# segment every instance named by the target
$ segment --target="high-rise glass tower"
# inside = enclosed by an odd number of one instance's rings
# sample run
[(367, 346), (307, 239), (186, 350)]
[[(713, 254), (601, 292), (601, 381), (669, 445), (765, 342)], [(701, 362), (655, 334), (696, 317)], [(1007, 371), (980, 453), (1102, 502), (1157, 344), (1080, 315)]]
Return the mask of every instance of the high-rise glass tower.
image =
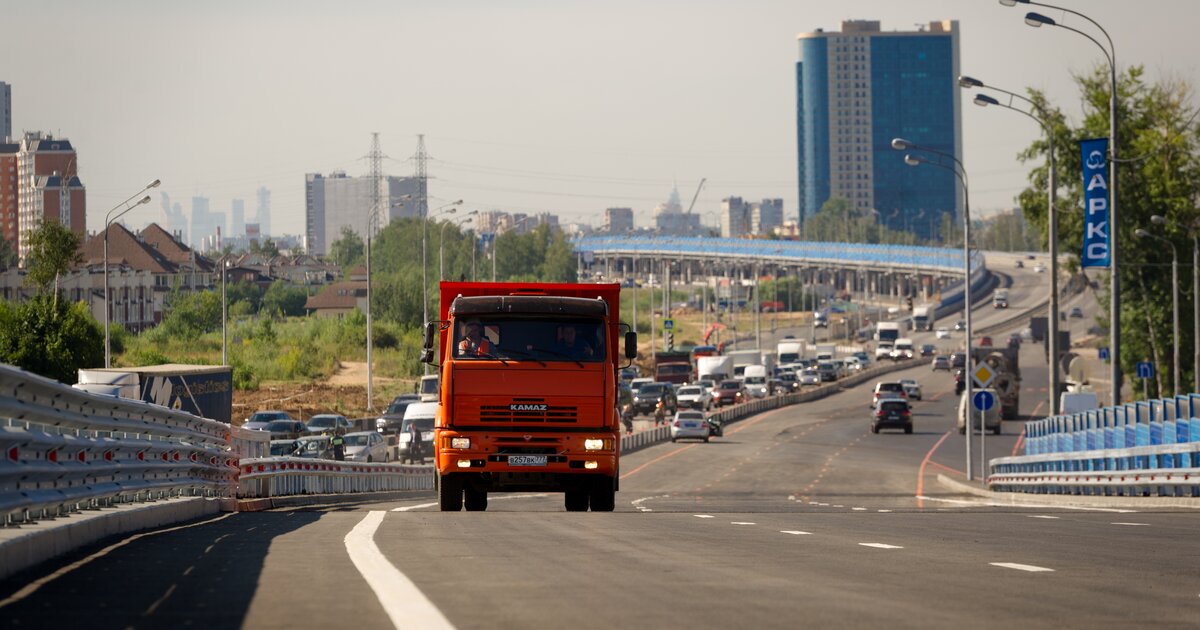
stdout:
[(800, 222), (817, 212), (830, 198), (843, 198), (861, 213), (878, 213), (876, 220), (892, 229), (908, 230), (923, 238), (937, 237), (945, 215), (961, 216), (961, 193), (956, 176), (944, 169), (910, 167), (903, 162), (903, 154), (891, 149), (891, 139), (898, 137), (962, 158), (961, 111), (955, 82), (959, 72), (959, 31), (957, 21), (937, 21), (915, 31), (882, 31), (878, 21), (844, 21), (841, 32), (818, 31), (798, 35), (800, 58), (796, 65)]

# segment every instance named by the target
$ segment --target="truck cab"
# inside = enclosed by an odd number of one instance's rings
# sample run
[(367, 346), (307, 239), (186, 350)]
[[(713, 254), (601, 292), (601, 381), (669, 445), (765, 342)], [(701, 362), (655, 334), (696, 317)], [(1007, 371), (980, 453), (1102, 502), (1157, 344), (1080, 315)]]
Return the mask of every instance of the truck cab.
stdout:
[(426, 325), (424, 361), (433, 361), (435, 343), (440, 351), (440, 393), (434, 431), (434, 449), (439, 505), (443, 511), (481, 511), (487, 508), (487, 493), (495, 491), (563, 492), (567, 511), (613, 511), (619, 476), (620, 417), (617, 407), (618, 370), (636, 354), (636, 333), (625, 332), (622, 352), (618, 284), (547, 284), (444, 282), (441, 286), (441, 319)]

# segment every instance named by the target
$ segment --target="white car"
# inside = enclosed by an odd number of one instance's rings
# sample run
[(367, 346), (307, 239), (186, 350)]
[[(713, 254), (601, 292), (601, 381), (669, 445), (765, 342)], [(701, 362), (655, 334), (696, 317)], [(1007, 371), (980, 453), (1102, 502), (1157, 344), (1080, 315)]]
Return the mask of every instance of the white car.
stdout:
[(1039, 261), (1034, 267), (1034, 271), (1037, 273), (1043, 273), (1046, 271), (1046, 267), (1041, 263)]
[(679, 439), (701, 439), (705, 442), (709, 442), (710, 428), (703, 412), (683, 410), (677, 412), (671, 424), (671, 441), (675, 442)]
[(801, 386), (810, 385), (820, 385), (821, 381), (819, 373), (816, 369), (810, 368), (806, 368), (798, 372), (797, 377)]
[(950, 329), (945, 327), (941, 327), (936, 330), (935, 335), (936, 339), (947, 339), (951, 337), (951, 333)]
[(903, 387), (905, 392), (910, 400), (922, 400), (922, 393), (920, 384), (915, 379), (901, 379), (900, 382)]
[(390, 461), (390, 455), (385, 438), (376, 431), (367, 431), (345, 434), (344, 453), (345, 461), (376, 462), (385, 462)]
[(713, 407), (713, 402), (711, 394), (708, 388), (697, 385), (685, 385), (676, 392), (677, 404), (679, 408), (689, 408), (701, 410), (709, 410)]

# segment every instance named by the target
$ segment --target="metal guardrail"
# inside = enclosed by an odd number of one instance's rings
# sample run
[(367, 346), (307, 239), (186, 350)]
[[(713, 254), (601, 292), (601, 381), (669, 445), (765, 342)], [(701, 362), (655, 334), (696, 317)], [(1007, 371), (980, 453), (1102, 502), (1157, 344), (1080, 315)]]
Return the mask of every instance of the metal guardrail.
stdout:
[(237, 460), (228, 450), (231, 428), (226, 424), (152, 404), (82, 391), (7, 365), (0, 365), (0, 506), (4, 525), (47, 516), (56, 516), (100, 506), (180, 496), (228, 496), (233, 492)]
[(988, 484), (993, 490), (1058, 494), (1116, 494), (1200, 497), (1200, 393), (1140, 402), (1047, 418), (1026, 424), (1025, 455), (991, 460)]
[(363, 463), (288, 457), (269, 457), (241, 459), (238, 492), (238, 498), (262, 498), (294, 495), (419, 490), (432, 490), (434, 486), (433, 467), (426, 465), (419, 466), (387, 463)]

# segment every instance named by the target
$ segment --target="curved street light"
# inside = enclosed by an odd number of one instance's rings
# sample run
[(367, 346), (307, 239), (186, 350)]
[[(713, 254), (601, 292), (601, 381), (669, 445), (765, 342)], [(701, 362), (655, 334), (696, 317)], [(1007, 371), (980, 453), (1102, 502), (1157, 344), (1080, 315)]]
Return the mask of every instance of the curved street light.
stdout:
[[(1006, 104), (986, 94), (976, 94), (972, 102), (982, 107), (995, 106), (1011, 110), (1030, 118), (1040, 126), (1046, 135), (1048, 143), (1048, 251), (1050, 259), (1050, 274), (1048, 327), (1049, 345), (1049, 416), (1056, 416), (1059, 411), (1059, 339), (1058, 256), (1056, 191), (1057, 187), (1054, 137), (1048, 114), (1032, 100), (1020, 94), (986, 84), (980, 80), (967, 76), (959, 76), (959, 87), (989, 89), (1008, 95), (1010, 101)], [(1026, 102), (1036, 114), (1013, 106), (1013, 98)]]
[(1173, 319), (1173, 337), (1176, 342), (1172, 345), (1173, 365), (1173, 395), (1178, 396), (1180, 392), (1180, 381), (1181, 377), (1179, 343), (1180, 338), (1179, 311), (1178, 297), (1179, 293), (1178, 272), (1178, 263), (1177, 248), (1172, 240), (1152, 233), (1142, 228), (1136, 228), (1135, 235), (1140, 238), (1147, 238), (1167, 243), (1171, 247), (1172, 257), (1172, 297)]
[[(105, 368), (111, 368), (110, 323), (110, 304), (108, 258), (108, 245), (109, 227), (122, 216), (136, 207), (150, 202), (151, 198), (148, 194), (133, 204), (126, 207), (131, 201), (152, 188), (158, 187), (161, 183), (161, 179), (155, 179), (138, 192), (111, 209), (106, 215), (103, 242), (104, 303), (105, 361)], [(114, 216), (112, 215), (119, 210), (122, 210)]]
[[(1193, 392), (1200, 392), (1200, 219), (1197, 219), (1187, 230), (1187, 235), (1193, 240), (1193, 321), (1194, 325), (1193, 342), (1194, 364), (1193, 362), (1194, 379)], [(1184, 227), (1160, 215), (1152, 215), (1151, 220), (1152, 224), (1169, 226), (1178, 230)], [(1175, 341), (1178, 345), (1178, 333)]]
[(1032, 27), (1054, 26), (1079, 34), (1096, 44), (1104, 55), (1110, 69), (1109, 132), (1109, 144), (1108, 221), (1110, 285), (1110, 343), (1112, 394), (1112, 406), (1120, 405), (1122, 381), (1120, 362), (1120, 304), (1118, 254), (1118, 198), (1117, 194), (1118, 138), (1117, 97), (1118, 89), (1115, 48), (1111, 36), (1099, 23), (1084, 14), (1064, 7), (1027, 0), (999, 0), (1002, 5), (1011, 7), (1020, 4), (1049, 8), (1078, 17), (1090, 23), (1104, 35), (1108, 47), (1089, 34), (1035, 12), (1025, 14), (1025, 23)]
[(474, 218), (472, 215), (477, 214), (478, 211), (472, 211), (463, 218), (456, 222), (452, 221), (443, 221), (439, 236), (439, 280), (445, 280), (444, 267), (444, 234), (446, 226), (453, 224), (459, 226), (472, 222)]
[[(970, 228), (969, 191), (967, 174), (960, 160), (952, 154), (915, 144), (901, 138), (894, 138), (891, 146), (897, 150), (923, 151), (954, 160), (955, 168), (940, 162), (929, 160), (919, 155), (909, 154), (904, 155), (904, 162), (912, 167), (926, 164), (952, 172), (958, 179), (964, 189), (963, 238), (963, 254), (964, 276), (963, 286), (965, 334), (965, 357), (964, 380), (967, 405), (965, 409), (967, 416), (964, 420), (966, 453), (966, 470), (968, 481), (973, 479), (971, 451), (971, 442), (972, 426), (970, 408), (972, 397), (972, 314), (970, 248)], [(985, 462), (984, 436), (987, 428), (981, 425), (980, 438), (980, 460), (982, 469)]]

